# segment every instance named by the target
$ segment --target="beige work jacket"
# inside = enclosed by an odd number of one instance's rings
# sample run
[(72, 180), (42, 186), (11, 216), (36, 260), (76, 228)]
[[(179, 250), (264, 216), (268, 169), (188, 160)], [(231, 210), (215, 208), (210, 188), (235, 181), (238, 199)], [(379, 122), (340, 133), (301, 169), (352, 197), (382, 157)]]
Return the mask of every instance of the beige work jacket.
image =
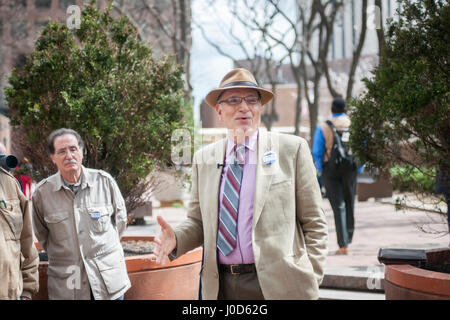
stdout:
[(39, 287), (38, 276), (38, 270), (39, 260), (37, 250), (34, 245), (31, 219), (28, 201), (21, 191), (18, 183), (16, 179), (2, 168), (0, 166), (0, 300), (17, 299), (21, 296), (25, 296), (31, 298), (31, 294), (37, 292)]
[(123, 249), (120, 243), (120, 238), (126, 227), (127, 215), (124, 200), (114, 179), (107, 173), (103, 171), (82, 167), (81, 188), (76, 195), (64, 185), (60, 173), (53, 175), (39, 183), (32, 197), (33, 211), (33, 223), (36, 237), (48, 254), (49, 261), (48, 272), (48, 289), (49, 299), (85, 300), (90, 299), (90, 287), (96, 300), (105, 299), (116, 299), (125, 293), (130, 285), (125, 263)]

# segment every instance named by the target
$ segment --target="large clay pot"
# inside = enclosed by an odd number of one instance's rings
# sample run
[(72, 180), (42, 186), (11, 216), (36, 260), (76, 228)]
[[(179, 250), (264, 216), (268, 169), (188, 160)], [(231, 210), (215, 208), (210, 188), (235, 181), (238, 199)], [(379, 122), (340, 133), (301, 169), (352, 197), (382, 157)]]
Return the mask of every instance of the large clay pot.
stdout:
[[(164, 267), (151, 259), (152, 254), (125, 257), (128, 274), (131, 282), (131, 288), (125, 293), (125, 300), (193, 300), (198, 299), (199, 287), (199, 275), (201, 267), (202, 249), (198, 248), (185, 254), (172, 262), (168, 261)], [(48, 262), (41, 261), (39, 267), (39, 277), (40, 289), (38, 293), (33, 295), (33, 299), (40, 300), (44, 300), (48, 299), (47, 286), (47, 272)], [(154, 236), (123, 236), (121, 241), (136, 240), (153, 241)], [(40, 245), (36, 242), (36, 246), (41, 249)]]
[[(439, 272), (431, 271), (409, 265), (385, 265), (385, 278), (384, 282), (386, 300), (450, 300), (450, 274)], [(444, 248), (427, 251), (427, 262), (433, 264), (437, 263), (450, 262), (450, 248)]]

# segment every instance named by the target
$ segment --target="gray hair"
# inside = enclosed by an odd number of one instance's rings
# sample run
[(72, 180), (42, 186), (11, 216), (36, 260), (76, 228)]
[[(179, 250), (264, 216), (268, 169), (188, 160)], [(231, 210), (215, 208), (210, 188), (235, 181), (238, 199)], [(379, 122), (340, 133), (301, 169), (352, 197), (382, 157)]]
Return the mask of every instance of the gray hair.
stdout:
[(75, 130), (65, 128), (62, 128), (55, 130), (49, 135), (48, 140), (48, 149), (49, 153), (53, 155), (55, 152), (54, 145), (54, 141), (59, 137), (66, 134), (70, 134), (74, 136), (77, 139), (79, 148), (83, 150), (84, 150), (84, 142), (81, 137)]

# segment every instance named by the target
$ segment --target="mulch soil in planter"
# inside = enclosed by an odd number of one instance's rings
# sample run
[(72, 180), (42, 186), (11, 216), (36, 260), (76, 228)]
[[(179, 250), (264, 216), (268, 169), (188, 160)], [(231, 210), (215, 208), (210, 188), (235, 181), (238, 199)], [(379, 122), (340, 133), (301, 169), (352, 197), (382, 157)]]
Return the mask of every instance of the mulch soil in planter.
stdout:
[(123, 247), (125, 256), (133, 256), (153, 253), (154, 249), (154, 243), (149, 241), (137, 240), (127, 240), (125, 241), (121, 241), (122, 247)]
[[(127, 240), (125, 241), (121, 241), (122, 246), (124, 250), (124, 253), (125, 257), (130, 256), (135, 256), (140, 255), (149, 254), (153, 253), (154, 249), (154, 243), (149, 241), (137, 240)], [(48, 258), (47, 254), (44, 250), (40, 250), (39, 253), (39, 260), (42, 261), (48, 261)]]

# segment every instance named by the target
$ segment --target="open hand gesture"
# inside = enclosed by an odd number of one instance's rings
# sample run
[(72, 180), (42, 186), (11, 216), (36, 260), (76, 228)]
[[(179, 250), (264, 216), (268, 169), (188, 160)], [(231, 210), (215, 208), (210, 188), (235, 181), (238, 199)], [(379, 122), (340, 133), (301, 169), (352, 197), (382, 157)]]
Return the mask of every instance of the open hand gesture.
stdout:
[(174, 232), (172, 228), (161, 216), (157, 216), (157, 221), (161, 228), (160, 233), (156, 236), (154, 240), (155, 244), (155, 251), (154, 253), (156, 257), (156, 262), (161, 263), (159, 264), (166, 265), (166, 259), (171, 252), (176, 248), (176, 238)]

